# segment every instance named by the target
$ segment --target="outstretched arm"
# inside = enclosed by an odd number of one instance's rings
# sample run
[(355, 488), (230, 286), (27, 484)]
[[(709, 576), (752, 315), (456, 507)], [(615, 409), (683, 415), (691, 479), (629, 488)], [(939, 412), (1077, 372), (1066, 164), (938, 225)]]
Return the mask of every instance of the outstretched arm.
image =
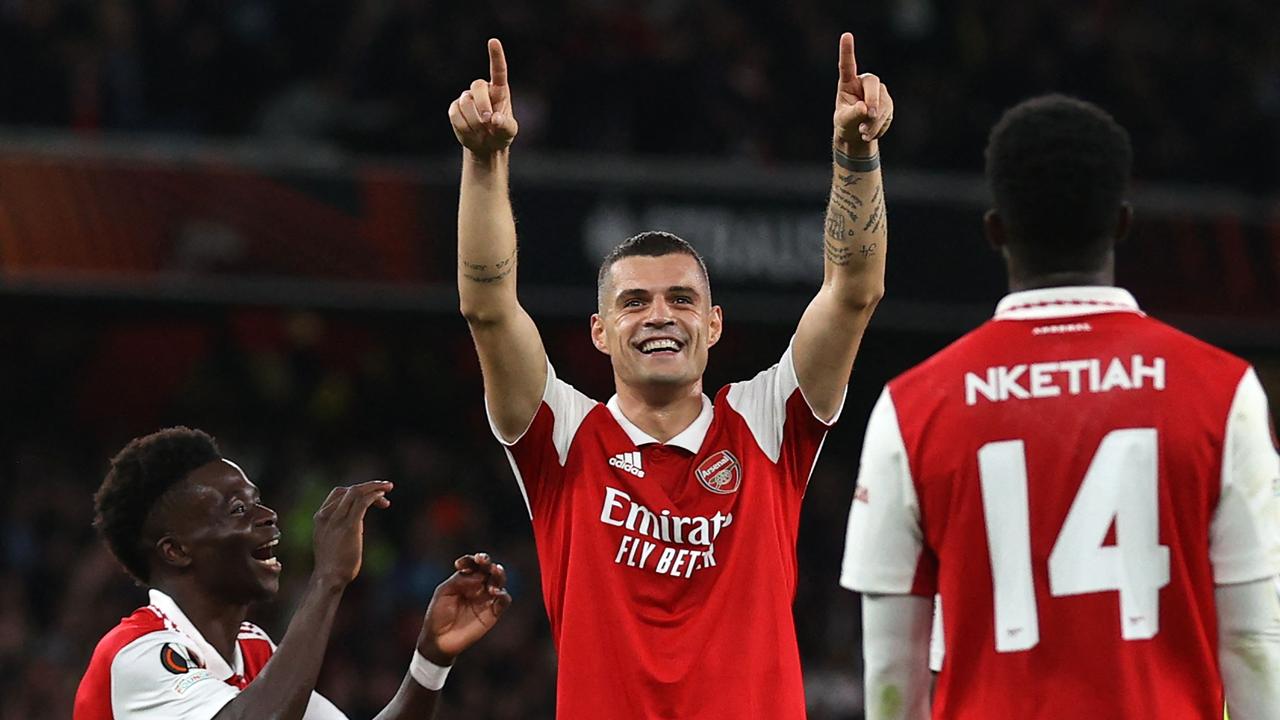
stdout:
[(538, 408), (546, 380), (545, 350), (535, 324), (518, 302), (516, 291), (517, 247), (515, 227), (508, 189), (510, 145), (519, 129), (512, 110), (505, 55), (499, 40), (489, 39), (490, 80), (476, 79), (449, 108), (449, 119), (463, 150), (458, 226), (458, 281), (461, 311), (469, 325), (481, 364), (488, 410), (503, 440), (513, 440), (527, 428)]
[(821, 288), (802, 316), (795, 338), (794, 361), (801, 390), (817, 415), (826, 421), (835, 416), (840, 406), (860, 341), (871, 316), (884, 291), (884, 273), (887, 244), (887, 228), (878, 143), (892, 120), (893, 104), (885, 86), (874, 74), (857, 74), (853, 35), (846, 33), (840, 38), (839, 75), (834, 114), (833, 175), (824, 233), (824, 280)]
[(505, 589), (506, 576), (503, 566), (492, 562), (488, 555), (482, 553), (462, 557), (455, 561), (455, 573), (436, 588), (427, 611), (418, 640), (414, 668), (407, 673), (397, 694), (375, 720), (427, 720), (433, 716), (440, 688), (444, 683), (445, 668), (451, 667), (456, 656), (487, 634), (512, 601)]

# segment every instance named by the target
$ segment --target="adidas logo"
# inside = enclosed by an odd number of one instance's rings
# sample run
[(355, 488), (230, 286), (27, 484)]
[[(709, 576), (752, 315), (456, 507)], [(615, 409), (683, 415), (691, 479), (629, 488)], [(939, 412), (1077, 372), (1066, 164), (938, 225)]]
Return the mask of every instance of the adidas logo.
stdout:
[(645, 474), (642, 468), (641, 452), (637, 451), (618, 454), (610, 458), (608, 462), (610, 466), (623, 470), (639, 478), (643, 478)]

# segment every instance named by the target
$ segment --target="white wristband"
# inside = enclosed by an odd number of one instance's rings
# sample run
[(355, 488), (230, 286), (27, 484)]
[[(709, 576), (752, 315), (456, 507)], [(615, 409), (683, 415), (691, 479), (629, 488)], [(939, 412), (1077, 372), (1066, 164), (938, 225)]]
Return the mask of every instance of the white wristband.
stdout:
[(438, 691), (442, 689), (452, 666), (440, 666), (425, 658), (419, 651), (415, 651), (409, 667), (409, 672), (416, 682), (425, 688), (432, 691)]

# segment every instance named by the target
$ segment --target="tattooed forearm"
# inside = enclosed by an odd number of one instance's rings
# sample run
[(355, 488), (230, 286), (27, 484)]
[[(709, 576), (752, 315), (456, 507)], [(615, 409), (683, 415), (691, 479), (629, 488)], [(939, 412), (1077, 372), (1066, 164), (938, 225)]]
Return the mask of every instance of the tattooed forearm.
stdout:
[(848, 190), (842, 187), (834, 187), (831, 196), (830, 202), (841, 210), (849, 214), (853, 222), (857, 221), (858, 217), (857, 210), (863, 207), (864, 203), (862, 199)]
[(846, 220), (844, 214), (839, 212), (829, 212), (826, 219), (826, 232), (829, 237), (836, 241), (843, 242), (846, 230)]
[(854, 173), (845, 174), (837, 172), (832, 186), (825, 224), (824, 254), (827, 261), (836, 266), (847, 266), (857, 258), (861, 264), (880, 254), (882, 249), (878, 241), (871, 241), (885, 228), (885, 211), (882, 185), (858, 185), (864, 177)]
[(863, 231), (870, 231), (873, 227), (878, 227), (884, 211), (883, 205), (877, 205), (873, 210), (863, 227)]
[(512, 273), (516, 266), (516, 252), (513, 252), (509, 257), (496, 263), (490, 264), (473, 263), (460, 258), (459, 262), (463, 277), (474, 282), (485, 283), (495, 283), (501, 281)]

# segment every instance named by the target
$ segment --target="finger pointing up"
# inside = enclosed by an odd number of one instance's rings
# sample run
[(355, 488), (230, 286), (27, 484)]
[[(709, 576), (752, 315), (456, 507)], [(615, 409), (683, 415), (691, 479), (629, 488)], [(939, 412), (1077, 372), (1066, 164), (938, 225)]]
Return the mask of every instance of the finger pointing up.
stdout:
[(494, 37), (488, 40), (488, 49), (490, 65), (490, 84), (496, 87), (505, 87), (507, 84), (507, 65), (502, 45), (500, 41)]
[(842, 34), (840, 39), (839, 64), (840, 80), (842, 84), (855, 82), (857, 76), (857, 66), (854, 48), (854, 36), (847, 32)]

